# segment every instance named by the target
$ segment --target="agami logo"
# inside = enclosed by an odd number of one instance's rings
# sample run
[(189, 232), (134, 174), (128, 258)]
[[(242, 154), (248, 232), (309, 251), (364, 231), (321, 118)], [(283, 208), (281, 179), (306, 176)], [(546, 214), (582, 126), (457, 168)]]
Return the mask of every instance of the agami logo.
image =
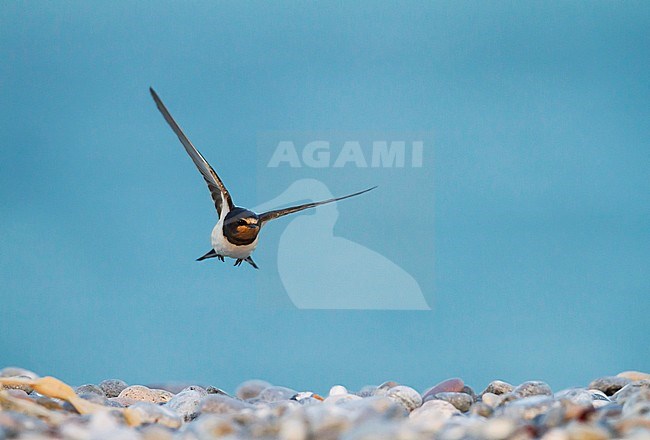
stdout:
[[(420, 210), (415, 216), (407, 214), (414, 205), (411, 200), (395, 194), (396, 188), (411, 188), (432, 171), (424, 165), (432, 158), (424, 155), (425, 142), (428, 147), (433, 137), (431, 133), (406, 133), (386, 132), (362, 133), (283, 132), (261, 134), (258, 138), (258, 182), (262, 182), (265, 203), (255, 208), (260, 211), (293, 204), (332, 199), (348, 189), (353, 190), (366, 186), (378, 185), (378, 189), (353, 201), (344, 201), (316, 207), (313, 211), (287, 219), (270, 232), (273, 241), (267, 241), (276, 257), (277, 271), (260, 273), (266, 304), (274, 304), (273, 292), (284, 292), (293, 306), (299, 309), (362, 310), (432, 310), (425, 292), (409, 265), (408, 255), (430, 255), (430, 234), (414, 242), (410, 242), (406, 260), (401, 248), (396, 253), (382, 246), (387, 233), (393, 236), (417, 229), (432, 230), (432, 226), (420, 218)], [(384, 204), (390, 199), (391, 209), (405, 214), (397, 228), (389, 216), (379, 218), (373, 207)], [(366, 228), (361, 236), (355, 233), (355, 226), (361, 224)], [(373, 215), (362, 211), (361, 206), (371, 207)], [(279, 192), (269, 192), (268, 188), (280, 188)], [(428, 197), (418, 192), (414, 197)], [(282, 286), (277, 291), (271, 285)]]
[(347, 166), (361, 168), (402, 168), (406, 167), (417, 168), (422, 167), (423, 159), (423, 141), (397, 141), (377, 140), (369, 142), (364, 142), (349, 140), (342, 143), (332, 145), (332, 141), (316, 140), (297, 146), (293, 141), (283, 140), (278, 143), (267, 165), (268, 168), (284, 167), (299, 168), (303, 166), (313, 168), (342, 168)]

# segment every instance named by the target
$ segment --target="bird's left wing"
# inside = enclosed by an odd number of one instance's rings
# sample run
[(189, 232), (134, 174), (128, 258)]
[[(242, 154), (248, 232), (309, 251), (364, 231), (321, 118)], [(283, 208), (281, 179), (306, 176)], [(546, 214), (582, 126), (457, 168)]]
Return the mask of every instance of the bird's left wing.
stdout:
[(289, 214), (326, 204), (360, 195), (376, 188), (376, 186), (355, 193), (340, 197), (304, 204), (282, 209), (265, 212), (266, 213), (259, 214), (260, 226), (267, 222)]
[(159, 110), (162, 114), (167, 122), (176, 134), (187, 152), (202, 175), (206, 182), (211, 193), (218, 215), (221, 216), (222, 206), (224, 202), (228, 205), (229, 210), (233, 210), (234, 206), (231, 196), (218, 175), (197, 149), (193, 145), (173, 118), (153, 88), (150, 88), (150, 92)]

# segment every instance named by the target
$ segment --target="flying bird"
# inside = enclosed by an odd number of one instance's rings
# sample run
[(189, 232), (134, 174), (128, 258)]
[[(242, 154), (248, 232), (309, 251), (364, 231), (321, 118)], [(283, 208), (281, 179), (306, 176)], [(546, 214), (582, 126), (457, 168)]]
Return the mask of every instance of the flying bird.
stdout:
[(173, 118), (155, 91), (150, 87), (150, 92), (160, 112), (177, 136), (206, 182), (216, 208), (219, 219), (212, 232), (211, 237), (212, 249), (196, 261), (200, 261), (215, 257), (222, 261), (227, 257), (235, 259), (234, 266), (240, 266), (244, 260), (257, 270), (259, 268), (251, 256), (257, 245), (261, 228), (270, 221), (286, 215), (359, 195), (376, 188), (377, 186), (344, 196), (265, 212), (258, 214), (250, 210), (235, 205), (229, 192), (218, 175), (202, 155), (193, 145)]

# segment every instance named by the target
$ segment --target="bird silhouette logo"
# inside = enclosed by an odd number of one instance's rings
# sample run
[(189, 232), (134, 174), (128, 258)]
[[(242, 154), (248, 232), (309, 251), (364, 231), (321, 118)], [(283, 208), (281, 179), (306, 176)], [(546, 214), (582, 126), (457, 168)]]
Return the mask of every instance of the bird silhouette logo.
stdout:
[[(278, 271), (284, 288), (294, 305), (301, 309), (430, 310), (429, 306), (417, 281), (405, 270), (383, 255), (353, 240), (334, 235), (334, 227), (338, 218), (337, 204), (317, 206), (312, 215), (301, 215), (293, 218), (280, 235), (277, 253)], [(321, 181), (314, 179), (299, 179), (291, 184), (285, 191), (275, 198), (255, 208), (256, 211), (263, 211), (271, 207), (284, 205), (307, 199), (315, 200), (330, 199), (332, 195), (328, 187)], [(309, 245), (305, 245), (305, 231), (309, 231)]]

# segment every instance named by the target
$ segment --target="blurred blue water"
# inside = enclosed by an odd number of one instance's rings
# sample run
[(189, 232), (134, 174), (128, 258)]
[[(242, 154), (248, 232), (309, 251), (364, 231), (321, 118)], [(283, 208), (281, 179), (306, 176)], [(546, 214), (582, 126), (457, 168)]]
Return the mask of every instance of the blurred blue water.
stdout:
[[(79, 384), (116, 376), (133, 383), (169, 380), (195, 380), (230, 389), (246, 378), (258, 377), (297, 388), (324, 390), (335, 382), (357, 387), (390, 379), (423, 388), (449, 376), (459, 376), (478, 389), (494, 378), (515, 382), (539, 377), (556, 388), (584, 384), (591, 378), (628, 369), (650, 370), (648, 345), (650, 289), (650, 118), (649, 3), (526, 3), (512, 2), (307, 4), (138, 3), (34, 2), (0, 5), (0, 269), (0, 365), (15, 364)], [(209, 234), (216, 219), (202, 181), (152, 103), (146, 88), (154, 84), (192, 139), (219, 172), (242, 205), (252, 207), (278, 194), (284, 187), (259, 194), (257, 135), (274, 130), (430, 131), (435, 133), (434, 154), (418, 176), (421, 187), (398, 195), (413, 204), (406, 215), (432, 217), (432, 254), (410, 253), (393, 229), (400, 218), (378, 194), (339, 207), (341, 228), (359, 233), (364, 245), (400, 259), (418, 279), (433, 310), (428, 312), (364, 311), (307, 311), (284, 307), (260, 307), (259, 285), (249, 269), (193, 261), (209, 249)], [(350, 169), (331, 192), (339, 195), (377, 181), (388, 196), (399, 175)], [(277, 224), (256, 261), (267, 268), (283, 224)], [(374, 214), (372, 227), (364, 228), (354, 221), (363, 208)]]

